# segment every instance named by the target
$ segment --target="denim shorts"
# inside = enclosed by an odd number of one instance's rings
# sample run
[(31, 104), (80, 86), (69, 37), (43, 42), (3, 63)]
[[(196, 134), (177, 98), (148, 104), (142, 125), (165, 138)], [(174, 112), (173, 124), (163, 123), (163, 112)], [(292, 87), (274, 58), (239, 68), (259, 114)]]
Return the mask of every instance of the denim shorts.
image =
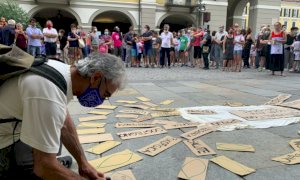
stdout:
[(234, 50), (234, 55), (242, 55), (242, 50)]
[(131, 49), (131, 56), (133, 57), (137, 57), (137, 50), (135, 49)]

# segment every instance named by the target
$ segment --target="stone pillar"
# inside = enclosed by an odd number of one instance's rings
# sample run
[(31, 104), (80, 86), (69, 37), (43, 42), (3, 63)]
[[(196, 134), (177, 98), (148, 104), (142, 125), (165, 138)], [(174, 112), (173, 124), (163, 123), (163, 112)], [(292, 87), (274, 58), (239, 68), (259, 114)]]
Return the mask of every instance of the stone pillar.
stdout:
[[(218, 0), (214, 1), (208, 0), (203, 0), (204, 5), (205, 3), (206, 8), (206, 12), (211, 12), (211, 20), (208, 24), (211, 31), (218, 30), (219, 26), (222, 25), (226, 26), (227, 12), (227, 8), (228, 4), (227, 0)], [(202, 18), (201, 16), (200, 18)]]
[(273, 24), (276, 19), (279, 19), (280, 15), (281, 4), (281, 0), (270, 0), (266, 1), (258, 0), (252, 0), (250, 6), (249, 23), (249, 27), (251, 27), (254, 33), (252, 34), (255, 35), (259, 32), (260, 27), (264, 24), (269, 25), (272, 27), (272, 22)]
[(156, 5), (156, 0), (141, 0), (141, 14), (140, 12), (141, 18), (141, 30), (142, 32), (143, 28), (145, 25), (149, 25), (150, 27), (150, 29), (155, 29), (155, 23)]

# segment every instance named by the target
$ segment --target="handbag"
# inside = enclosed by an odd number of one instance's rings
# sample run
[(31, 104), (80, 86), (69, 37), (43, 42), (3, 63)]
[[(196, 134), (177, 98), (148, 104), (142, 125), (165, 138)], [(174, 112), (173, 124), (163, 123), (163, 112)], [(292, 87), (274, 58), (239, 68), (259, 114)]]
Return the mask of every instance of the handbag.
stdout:
[(85, 46), (84, 40), (82, 39), (78, 39), (78, 43), (80, 48), (84, 48)]
[(209, 53), (209, 46), (203, 46), (203, 53)]

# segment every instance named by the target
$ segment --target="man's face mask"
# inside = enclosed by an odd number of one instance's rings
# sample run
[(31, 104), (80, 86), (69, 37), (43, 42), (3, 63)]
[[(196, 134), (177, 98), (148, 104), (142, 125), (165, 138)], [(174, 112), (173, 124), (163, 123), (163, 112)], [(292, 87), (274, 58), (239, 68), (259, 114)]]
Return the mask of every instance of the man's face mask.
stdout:
[(100, 87), (102, 83), (103, 79), (104, 78), (102, 78), (98, 87), (96, 88), (89, 87), (79, 96), (77, 96), (79, 102), (82, 106), (87, 107), (95, 107), (102, 104), (104, 102), (105, 98), (102, 98), (99, 91), (100, 91)]

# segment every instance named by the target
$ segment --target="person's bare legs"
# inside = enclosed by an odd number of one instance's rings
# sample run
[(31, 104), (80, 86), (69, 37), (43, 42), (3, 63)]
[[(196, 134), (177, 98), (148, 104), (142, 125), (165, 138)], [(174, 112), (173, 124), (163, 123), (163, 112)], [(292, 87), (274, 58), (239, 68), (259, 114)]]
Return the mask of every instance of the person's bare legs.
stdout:
[(238, 59), (236, 60), (238, 60), (237, 65), (237, 72), (241, 72), (242, 63), (242, 59), (241, 55), (237, 55)]
[(228, 69), (228, 60), (223, 60), (223, 69), (221, 70), (225, 71), (226, 69), (227, 67)]
[[(265, 64), (266, 58), (263, 56), (261, 56), (260, 59), (260, 64), (259, 71), (262, 71), (263, 69), (264, 66), (265, 68)], [(273, 74), (274, 74), (274, 73), (273, 72)]]
[(173, 64), (174, 67), (175, 65), (175, 55), (174, 51), (170, 51), (170, 52), (171, 66)]

